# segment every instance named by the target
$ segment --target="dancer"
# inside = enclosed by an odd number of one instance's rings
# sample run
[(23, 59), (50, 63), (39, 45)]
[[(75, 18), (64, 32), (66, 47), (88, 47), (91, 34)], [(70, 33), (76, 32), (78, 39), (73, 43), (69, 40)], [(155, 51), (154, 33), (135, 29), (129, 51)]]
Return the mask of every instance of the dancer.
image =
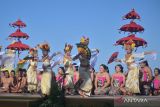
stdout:
[(41, 91), (43, 96), (46, 97), (49, 95), (50, 95), (51, 85), (52, 78), (53, 76), (52, 77), (53, 73), (52, 68), (50, 62), (52, 58), (58, 54), (59, 54), (59, 52), (53, 53), (51, 57), (50, 55), (49, 57), (50, 47), (48, 43), (41, 43), (43, 44), (39, 44), (38, 46), (42, 51), (43, 57), (42, 55), (42, 60), (41, 60), (43, 64), (42, 66), (43, 70), (41, 81)]
[(73, 69), (74, 71), (72, 63), (71, 51), (73, 47), (72, 45), (66, 43), (65, 46), (64, 50), (65, 54), (63, 59), (63, 63), (65, 68), (66, 73), (65, 71), (66, 75), (65, 80), (66, 81), (65, 88), (66, 89), (65, 92), (67, 94), (72, 94), (74, 91), (74, 86), (72, 78), (73, 78), (73, 71), (74, 73)]
[(28, 90), (30, 93), (34, 93), (37, 92), (37, 64), (38, 60), (37, 62), (38, 52), (36, 48), (34, 48), (30, 49), (30, 52), (29, 52), (32, 57), (29, 59), (28, 59), (30, 63), (29, 66), (28, 70), (27, 71), (27, 76)]
[(90, 96), (92, 87), (92, 83), (90, 75), (90, 64), (91, 52), (89, 48), (88, 49), (89, 39), (90, 38), (82, 37), (80, 43), (77, 44), (78, 50), (79, 53), (72, 59), (74, 60), (78, 59), (80, 60), (80, 64), (79, 71), (80, 81), (82, 81), (82, 84), (80, 86), (79, 91), (78, 91), (81, 96), (84, 97)]
[(122, 59), (117, 59), (114, 61), (118, 62), (122, 62), (126, 64), (128, 69), (128, 73), (125, 86), (127, 91), (129, 95), (135, 94), (139, 94), (140, 93), (139, 84), (139, 68), (138, 64), (137, 64), (135, 59), (138, 58), (144, 58), (145, 56), (146, 55), (155, 53), (153, 52), (144, 52), (137, 54), (133, 53), (134, 47), (135, 47), (135, 43), (132, 41), (127, 41), (124, 45), (126, 52), (125, 57)]

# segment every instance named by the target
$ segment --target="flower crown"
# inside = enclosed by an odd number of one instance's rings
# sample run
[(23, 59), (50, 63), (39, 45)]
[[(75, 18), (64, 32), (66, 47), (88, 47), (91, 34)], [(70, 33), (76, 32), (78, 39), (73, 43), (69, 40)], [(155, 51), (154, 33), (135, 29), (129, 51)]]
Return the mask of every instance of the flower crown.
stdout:
[(89, 42), (89, 38), (84, 36), (83, 36), (80, 41), (80, 43), (84, 44)]
[(42, 44), (38, 44), (38, 47), (43, 51), (50, 51), (50, 47), (48, 43), (44, 43)]
[(35, 48), (31, 48), (29, 51), (30, 54), (37, 54), (38, 52), (39, 51)]
[(64, 50), (65, 54), (66, 52), (70, 52), (72, 50), (73, 46), (69, 44), (66, 43), (65, 46)]

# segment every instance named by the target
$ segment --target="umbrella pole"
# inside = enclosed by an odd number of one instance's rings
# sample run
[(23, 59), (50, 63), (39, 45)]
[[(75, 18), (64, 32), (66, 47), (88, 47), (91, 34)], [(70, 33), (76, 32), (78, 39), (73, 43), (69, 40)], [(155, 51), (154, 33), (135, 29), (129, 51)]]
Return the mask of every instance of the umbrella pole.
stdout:
[(14, 68), (16, 68), (16, 50), (15, 52), (14, 63)]
[(19, 59), (19, 55), (20, 53), (18, 49), (18, 51), (18, 61)]

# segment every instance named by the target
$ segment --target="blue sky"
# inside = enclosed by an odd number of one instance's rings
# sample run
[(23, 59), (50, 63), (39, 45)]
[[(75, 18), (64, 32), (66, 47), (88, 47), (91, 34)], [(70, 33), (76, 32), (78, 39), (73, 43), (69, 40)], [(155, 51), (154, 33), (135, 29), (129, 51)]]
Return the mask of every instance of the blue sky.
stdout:
[[(10, 27), (9, 23), (16, 21), (19, 18), (25, 22), (26, 22), (27, 26), (26, 28), (22, 29), (22, 31), (27, 33), (31, 37), (27, 40), (23, 40), (24, 43), (29, 44), (32, 48), (39, 43), (46, 41), (50, 44), (52, 48), (51, 52), (59, 51), (63, 51), (64, 45), (66, 42), (74, 45), (74, 50), (73, 48), (72, 54), (76, 54), (77, 50), (75, 44), (78, 43), (82, 35), (87, 35), (90, 39), (90, 43), (89, 48), (98, 48), (100, 51), (96, 68), (96, 72), (98, 69), (100, 64), (102, 63), (106, 64), (108, 59), (113, 52), (118, 51), (120, 52), (119, 58), (122, 58), (124, 54), (124, 50), (119, 46), (116, 47), (112, 45), (116, 42), (115, 41), (122, 37), (127, 36), (127, 33), (121, 33), (120, 35), (118, 29), (123, 25), (130, 22), (126, 20), (122, 20), (122, 16), (129, 12), (133, 8), (135, 8), (137, 12), (141, 15), (141, 21), (136, 21), (137, 23), (142, 25), (145, 29), (144, 33), (137, 33), (137, 36), (145, 39), (148, 43), (148, 47), (144, 49), (139, 48), (137, 52), (141, 52), (149, 50), (154, 50), (160, 53), (159, 47), (160, 43), (159, 41), (160, 39), (159, 29), (160, 27), (160, 12), (159, 14), (160, 6), (159, 8), (160, 0), (1, 0), (0, 5), (0, 44), (6, 47), (11, 42), (6, 40), (9, 34), (15, 31), (16, 29)], [(149, 59), (149, 63), (152, 68), (156, 67), (160, 67), (160, 59), (159, 54), (157, 61), (153, 61)], [(116, 63), (112, 63), (114, 64), (108, 65), (112, 74), (114, 71), (114, 67)], [(23, 55), (20, 56), (23, 57)]]

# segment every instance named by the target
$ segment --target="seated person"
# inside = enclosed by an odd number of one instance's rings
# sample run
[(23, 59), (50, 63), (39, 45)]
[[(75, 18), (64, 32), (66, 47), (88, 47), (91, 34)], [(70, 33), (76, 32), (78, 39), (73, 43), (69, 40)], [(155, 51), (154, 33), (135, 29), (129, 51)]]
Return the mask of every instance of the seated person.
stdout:
[(111, 83), (111, 87), (109, 93), (109, 95), (119, 95), (123, 93), (125, 95), (126, 94), (125, 85), (125, 77), (123, 73), (123, 69), (122, 65), (119, 64), (115, 66), (115, 72), (112, 76)]
[(95, 83), (95, 95), (103, 95), (108, 94), (109, 90), (110, 80), (109, 71), (107, 66), (103, 64), (101, 64), (100, 67), (100, 71), (96, 74)]
[(67, 76), (69, 74), (66, 73), (65, 75), (65, 71), (64, 67), (59, 67), (58, 69), (58, 73), (56, 77), (56, 82), (59, 84), (57, 85), (61, 87), (62, 90), (62, 86), (65, 90), (65, 94), (72, 94), (73, 92), (72, 82), (71, 84), (72, 80), (71, 78)]
[(156, 95), (160, 95), (160, 74), (159, 76), (160, 72), (160, 69), (159, 68), (155, 68), (154, 71), (155, 76), (153, 80), (153, 94)]
[(5, 76), (5, 71), (0, 71), (0, 87), (2, 87), (2, 80)]
[(10, 78), (13, 78), (13, 86), (14, 84), (13, 88), (17, 83), (17, 80), (15, 75), (15, 71), (13, 70), (11, 70), (10, 74)]
[(62, 87), (64, 84), (64, 77), (63, 76), (65, 75), (62, 75), (66, 72), (65, 71), (63, 67), (59, 67), (58, 70), (58, 74), (56, 76), (56, 81), (58, 84), (58, 86), (62, 88)]
[(16, 86), (12, 88), (12, 92), (21, 93), (22, 92), (26, 92), (27, 88), (27, 84), (26, 71), (25, 69), (19, 69), (18, 73), (17, 82)]
[(6, 69), (5, 74), (6, 75), (2, 78), (1, 79), (2, 87), (0, 87), (0, 92), (10, 92), (10, 88), (13, 84), (13, 78), (10, 78), (9, 73)]
[(140, 79), (140, 86), (141, 94), (144, 95), (150, 95), (151, 93), (151, 89), (152, 75), (152, 71), (150, 67), (149, 66), (147, 61), (142, 61), (140, 64), (141, 69), (140, 70), (140, 74), (142, 74), (142, 77)]

